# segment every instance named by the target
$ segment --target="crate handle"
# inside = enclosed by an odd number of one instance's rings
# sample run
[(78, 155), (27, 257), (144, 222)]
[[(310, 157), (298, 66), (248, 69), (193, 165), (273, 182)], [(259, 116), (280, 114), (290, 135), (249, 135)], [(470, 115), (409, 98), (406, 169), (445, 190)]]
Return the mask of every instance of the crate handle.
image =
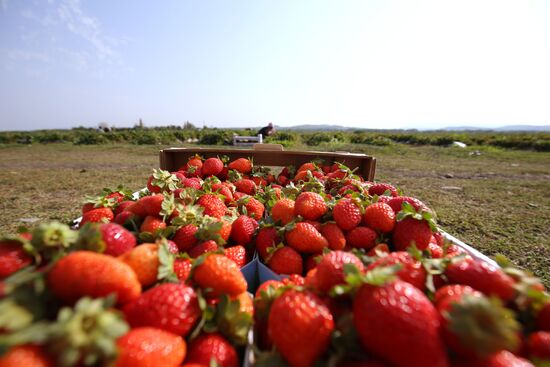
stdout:
[(254, 144), (253, 147), (254, 150), (269, 151), (283, 151), (284, 149), (282, 145), (280, 144)]

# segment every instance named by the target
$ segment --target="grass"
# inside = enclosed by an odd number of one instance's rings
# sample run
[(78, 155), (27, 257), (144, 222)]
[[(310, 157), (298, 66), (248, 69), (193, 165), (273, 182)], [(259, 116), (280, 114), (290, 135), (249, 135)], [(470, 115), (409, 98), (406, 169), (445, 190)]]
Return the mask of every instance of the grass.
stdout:
[[(340, 150), (366, 153), (377, 157), (377, 180), (390, 182), (402, 188), (405, 194), (417, 197), (436, 210), (441, 228), (488, 255), (503, 253), (517, 264), (532, 271), (550, 287), (550, 153), (498, 149), (489, 147), (464, 149), (429, 146), (418, 147), (398, 144), (379, 146), (327, 143), (312, 148), (316, 150)], [(162, 146), (109, 145), (93, 146), (76, 146), (69, 144), (51, 144), (47, 145), (0, 145), (0, 168), (4, 173), (0, 179), (1, 200), (0, 233), (14, 233), (19, 225), (33, 225), (41, 221), (57, 220), (68, 221), (80, 215), (80, 206), (85, 195), (98, 193), (103, 187), (115, 187), (121, 183), (134, 191), (143, 187), (151, 169), (158, 166), (158, 151)], [(305, 149), (303, 145), (292, 149)]]

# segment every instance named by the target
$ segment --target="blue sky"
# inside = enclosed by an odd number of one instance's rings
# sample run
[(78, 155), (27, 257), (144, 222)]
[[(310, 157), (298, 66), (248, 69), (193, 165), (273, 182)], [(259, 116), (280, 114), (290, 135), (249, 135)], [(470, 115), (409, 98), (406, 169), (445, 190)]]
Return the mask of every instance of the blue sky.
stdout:
[(180, 124), (188, 120), (200, 126), (259, 126), (271, 121), (278, 125), (316, 124), (320, 123), (371, 128), (433, 128), (462, 125), (491, 127), (514, 124), (549, 125), (550, 118), (550, 2), (522, 0), (432, 0), (263, 1), (160, 1), (0, 0), (0, 130), (12, 130), (93, 126), (103, 121), (115, 126), (133, 126), (141, 117), (146, 125)]

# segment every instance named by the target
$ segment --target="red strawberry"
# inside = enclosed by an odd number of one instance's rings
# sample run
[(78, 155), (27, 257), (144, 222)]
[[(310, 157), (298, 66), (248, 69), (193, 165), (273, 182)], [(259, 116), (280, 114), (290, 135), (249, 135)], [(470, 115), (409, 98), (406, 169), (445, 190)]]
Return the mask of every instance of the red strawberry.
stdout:
[(433, 302), (436, 307), (443, 301), (448, 298), (456, 299), (462, 297), (463, 295), (479, 293), (472, 288), (468, 286), (459, 284), (452, 284), (450, 285), (445, 285), (440, 288), (435, 292)]
[(489, 296), (494, 295), (506, 302), (510, 300), (515, 296), (514, 281), (511, 277), (507, 275), (499, 268), (493, 266), (485, 262), (477, 261), (471, 258), (467, 258), (460, 262), (449, 264), (445, 271), (445, 274), (451, 283), (454, 283), (467, 285)]
[(193, 188), (197, 190), (200, 190), (202, 187), (201, 181), (200, 179), (196, 177), (191, 177), (193, 178), (186, 178), (181, 181), (183, 187), (189, 188)]
[(121, 305), (137, 299), (141, 293), (141, 286), (135, 273), (129, 265), (111, 256), (87, 251), (76, 251), (60, 259), (54, 266), (48, 274), (48, 283), (53, 293), (67, 303), (73, 303), (83, 296), (98, 297), (104, 297), (113, 293), (117, 296), (117, 303)]
[(114, 256), (118, 256), (130, 250), (136, 246), (136, 238), (132, 233), (120, 225), (115, 223), (105, 223), (98, 226), (101, 233), (101, 239), (105, 246), (104, 254)]
[(217, 218), (221, 218), (226, 212), (227, 208), (222, 200), (218, 196), (210, 194), (206, 194), (201, 196), (196, 203), (204, 208), (204, 214), (213, 217)]
[(140, 227), (140, 232), (145, 232), (154, 233), (158, 230), (160, 230), (165, 229), (167, 225), (166, 224), (162, 219), (161, 217), (147, 215), (149, 216), (146, 216)]
[(12, 347), (0, 357), (0, 367), (54, 367), (54, 363), (48, 354), (44, 350), (44, 349), (35, 345), (27, 344), (25, 345), (20, 345)]
[(372, 248), (376, 245), (376, 241), (377, 233), (369, 227), (357, 226), (347, 233), (346, 238), (346, 243), (350, 246), (356, 248), (362, 248), (368, 250)]
[(335, 326), (332, 316), (327, 306), (316, 296), (309, 291), (301, 292), (294, 290), (289, 290), (273, 301), (269, 315), (268, 324), (268, 332), (272, 339), (274, 345), (288, 363), (294, 367), (308, 367), (313, 366), (316, 360), (325, 353), (330, 343), (330, 338)]
[(224, 249), (224, 253), (227, 257), (235, 262), (239, 268), (242, 268), (246, 263), (246, 250), (243, 246), (239, 245), (227, 248)]
[(23, 250), (22, 243), (15, 240), (2, 240), (0, 243), (0, 280), (7, 277), (28, 265), (32, 264), (32, 257)]
[(182, 282), (186, 282), (189, 277), (192, 267), (192, 262), (190, 259), (186, 259), (176, 258), (174, 261), (174, 272), (179, 280)]
[(158, 328), (185, 337), (193, 328), (202, 315), (199, 305), (197, 296), (193, 288), (182, 284), (168, 283), (164, 283), (150, 289), (145, 292), (137, 299), (124, 307), (124, 312), (129, 323), (133, 328), (137, 327), (146, 326)]
[(127, 208), (127, 210), (143, 218), (149, 215), (158, 216), (162, 208), (162, 203), (165, 197), (161, 194), (154, 194), (156, 195), (146, 196), (141, 198), (132, 205)]
[(529, 335), (527, 342), (527, 347), (530, 358), (535, 358), (543, 360), (550, 361), (550, 332), (543, 331), (539, 331), (533, 333)]
[(281, 242), (281, 240), (278, 234), (276, 229), (273, 227), (264, 227), (259, 229), (255, 241), (256, 245), (256, 249), (261, 257), (264, 261), (268, 255), (268, 249), (275, 246)]
[(185, 358), (186, 352), (186, 342), (179, 336), (160, 329), (149, 327), (140, 327), (132, 329), (125, 335), (118, 339), (117, 344), (119, 350), (119, 354), (114, 367), (149, 367), (153, 366), (174, 367), (179, 367)]
[(231, 296), (236, 296), (245, 291), (247, 287), (247, 283), (235, 262), (225, 256), (217, 254), (211, 254), (206, 256), (203, 263), (196, 267), (194, 274), (194, 280), (202, 289), (211, 288), (211, 295), (215, 297), (225, 293)]
[(428, 247), (432, 236), (432, 232), (427, 221), (423, 220), (418, 220), (411, 217), (406, 218), (397, 222), (394, 229), (392, 237), (393, 243), (397, 250), (402, 251), (406, 251), (406, 249), (414, 244), (419, 250), (423, 250)]
[(423, 291), (426, 289), (426, 284), (427, 273), (422, 264), (416, 260), (407, 252), (393, 252), (380, 258), (368, 266), (366, 270), (371, 270), (377, 267), (384, 267), (399, 264), (403, 267), (396, 274), (400, 279), (413, 285), (417, 288)]
[(442, 366), (450, 366), (445, 348), (439, 335), (440, 325), (438, 313), (427, 297), (419, 290), (410, 284), (399, 280), (395, 280), (378, 287), (366, 284), (358, 290), (353, 303), (353, 321), (359, 336), (360, 342), (366, 350), (390, 362), (394, 366), (424, 367), (429, 366), (437, 367)]
[(118, 224), (125, 227), (126, 228), (131, 229), (135, 229), (141, 222), (141, 218), (135, 214), (131, 212), (127, 211), (123, 211), (116, 215), (114, 219), (114, 223)]
[(546, 302), (539, 312), (537, 316), (536, 322), (537, 326), (540, 330), (549, 331), (550, 331), (550, 302)]
[(387, 191), (389, 191), (389, 195), (387, 196), (397, 197), (398, 195), (397, 189), (393, 186), (389, 184), (385, 183), (379, 183), (373, 185), (369, 187), (368, 191), (369, 195), (373, 196), (376, 195), (380, 196), (385, 195)]
[(388, 245), (384, 243), (380, 243), (378, 244), (367, 252), (367, 254), (368, 256), (377, 257), (379, 256), (379, 253), (386, 253), (386, 254), (390, 253), (390, 251)]
[(225, 204), (228, 205), (234, 200), (233, 195), (231, 190), (228, 186), (221, 183), (217, 183), (212, 185), (212, 191), (221, 195), (224, 196), (224, 200), (223, 198)]
[(517, 356), (510, 352), (505, 350), (503, 350), (494, 354), (487, 359), (477, 360), (468, 360), (460, 361), (453, 363), (453, 367), (535, 367), (532, 363), (525, 359)]
[(391, 207), (387, 204), (378, 202), (367, 206), (363, 219), (363, 224), (379, 232), (386, 233), (391, 232), (395, 225), (395, 214)]
[(253, 197), (248, 197), (244, 199), (243, 198), (244, 206), (246, 209), (246, 215), (257, 220), (261, 220), (263, 217), (265, 209), (264, 205), (259, 201)]
[(434, 258), (442, 258), (443, 256), (443, 248), (442, 248), (434, 242), (433, 237), (432, 238), (432, 239), (428, 245), (427, 251), (428, 249), (431, 254), (431, 257)]
[(322, 225), (320, 232), (327, 239), (329, 246), (330, 250), (342, 250), (346, 245), (346, 239), (344, 234), (338, 225), (334, 223), (326, 223)]
[(404, 202), (411, 204), (413, 208), (417, 211), (423, 210), (427, 208), (426, 205), (416, 198), (403, 196), (399, 196), (391, 198), (387, 202), (387, 203), (393, 210), (396, 214), (402, 210), (402, 206)]
[(257, 221), (245, 215), (241, 215), (233, 222), (230, 236), (233, 241), (238, 245), (242, 245), (244, 246), (252, 243), (254, 233), (258, 225)]
[(103, 207), (94, 209), (88, 211), (82, 215), (82, 218), (79, 226), (83, 226), (86, 223), (92, 222), (93, 223), (109, 222), (113, 221), (114, 217), (113, 211), (110, 208)]
[(220, 174), (222, 171), (224, 166), (222, 161), (218, 158), (208, 158), (203, 162), (202, 169), (201, 169), (203, 177), (206, 177), (214, 175), (214, 176)]
[(302, 274), (303, 268), (303, 262), (302, 258), (298, 252), (292, 248), (287, 246), (279, 248), (272, 253), (270, 258), (268, 262), (269, 267), (277, 274)]
[(255, 195), (257, 190), (257, 187), (253, 180), (247, 179), (241, 179), (234, 182), (235, 188), (236, 186), (236, 191), (238, 191), (244, 193), (248, 195)]
[(333, 216), (336, 223), (342, 230), (350, 230), (354, 228), (361, 223), (362, 217), (361, 211), (356, 203), (349, 199), (342, 199), (333, 207)]
[(303, 192), (296, 198), (295, 205), (295, 214), (301, 216), (305, 219), (316, 220), (323, 216), (327, 211), (327, 206), (322, 196), (317, 193), (313, 192)]
[(118, 204), (115, 209), (114, 212), (115, 217), (119, 214), (124, 211), (130, 206), (135, 203), (133, 202), (135, 201), (125, 200), (127, 201), (123, 201)]
[(238, 355), (234, 347), (219, 333), (203, 333), (189, 344), (188, 355), (185, 363), (195, 363), (202, 366), (212, 366), (211, 361), (214, 360), (217, 366), (224, 367), (239, 367)]
[(351, 253), (340, 251), (333, 251), (323, 256), (317, 266), (317, 275), (316, 273), (317, 280), (316, 284), (319, 291), (327, 293), (334, 285), (345, 284), (344, 264), (351, 264), (357, 267), (360, 272), (364, 272), (365, 269), (363, 264), (359, 258)]
[(285, 198), (276, 202), (272, 209), (271, 214), (275, 223), (279, 222), (283, 225), (287, 224), (293, 220), (295, 216), (295, 202), (290, 199)]
[(196, 258), (206, 253), (210, 252), (214, 252), (218, 251), (220, 247), (219, 246), (214, 240), (209, 240), (200, 243), (191, 248), (188, 252), (189, 256), (193, 257), (191, 258)]
[(247, 174), (251, 172), (252, 168), (252, 163), (249, 159), (243, 158), (238, 158), (228, 164), (228, 168), (232, 170), (235, 170), (243, 174)]
[(177, 230), (172, 240), (177, 244), (179, 250), (183, 252), (189, 251), (190, 249), (198, 243), (198, 239), (195, 236), (196, 231), (197, 233), (198, 227), (193, 224), (187, 224)]
[(328, 247), (328, 242), (314, 226), (308, 223), (302, 222), (298, 222), (290, 231), (286, 232), (285, 237), (287, 244), (302, 253), (314, 253), (322, 251), (326, 247)]

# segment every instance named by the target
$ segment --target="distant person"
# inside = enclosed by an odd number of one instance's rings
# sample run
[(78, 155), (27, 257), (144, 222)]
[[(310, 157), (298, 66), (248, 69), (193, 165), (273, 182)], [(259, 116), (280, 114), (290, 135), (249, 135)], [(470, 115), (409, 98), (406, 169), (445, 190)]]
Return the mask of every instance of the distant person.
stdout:
[(264, 139), (269, 136), (273, 135), (276, 131), (271, 122), (268, 124), (269, 125), (262, 128), (258, 131), (258, 134), (261, 134), (263, 139)]

